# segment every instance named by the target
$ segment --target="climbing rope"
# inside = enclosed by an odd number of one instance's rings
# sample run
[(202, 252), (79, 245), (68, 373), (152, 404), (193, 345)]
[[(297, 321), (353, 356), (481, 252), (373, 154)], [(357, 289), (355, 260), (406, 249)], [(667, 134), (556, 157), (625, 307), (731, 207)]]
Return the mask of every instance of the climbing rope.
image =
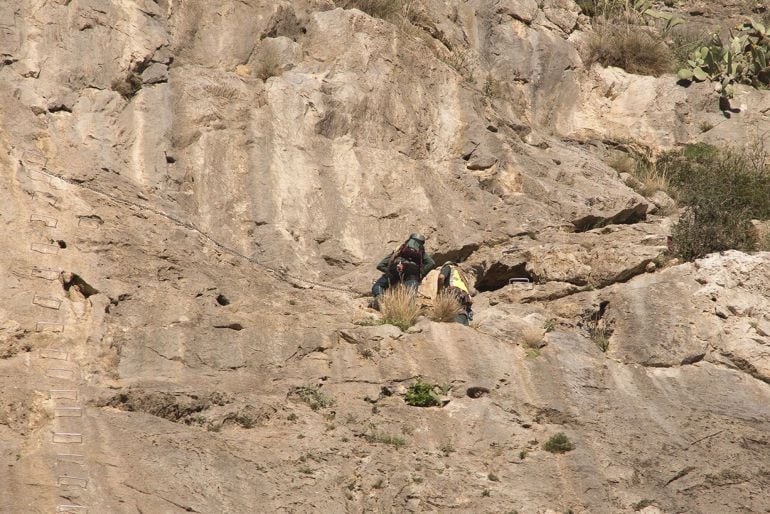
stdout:
[(148, 211), (167, 219), (173, 223), (194, 232), (223, 252), (245, 260), (273, 275), (277, 279), (297, 287), (296, 282), (308, 284), (313, 286), (345, 293), (359, 297), (366, 296), (362, 293), (349, 288), (343, 288), (321, 282), (311, 280), (294, 275), (284, 270), (278, 269), (263, 263), (252, 257), (246, 255), (220, 242), (190, 222), (182, 220), (173, 215), (151, 206), (139, 204), (125, 199), (111, 193), (100, 190), (87, 183), (55, 174), (45, 170), (39, 170), (44, 174), (51, 178), (57, 179), (77, 187), (88, 190), (96, 194), (110, 199), (116, 203), (137, 208), (144, 211)]

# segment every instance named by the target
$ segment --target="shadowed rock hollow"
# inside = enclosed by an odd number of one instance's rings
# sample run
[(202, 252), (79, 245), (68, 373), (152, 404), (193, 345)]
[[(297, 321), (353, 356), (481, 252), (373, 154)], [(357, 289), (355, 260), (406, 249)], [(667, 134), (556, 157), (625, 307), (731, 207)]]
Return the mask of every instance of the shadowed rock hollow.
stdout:
[[(171, 2), (146, 0), (22, 2), (0, 4), (0, 225), (5, 228), (0, 321), (0, 512), (84, 512), (176, 512), (766, 512), (770, 480), (770, 254), (729, 252), (686, 264), (668, 263), (665, 242), (674, 220), (631, 188), (602, 159), (617, 142), (640, 141), (656, 150), (695, 140), (742, 142), (767, 124), (768, 93), (740, 89), (741, 111), (704, 134), (697, 125), (719, 115), (706, 84), (680, 89), (670, 75), (655, 79), (584, 64), (578, 49), (589, 23), (572, 0), (423, 2), (407, 17), (379, 18), (326, 1)], [(436, 260), (464, 260), (477, 278), (474, 327), (421, 320), (406, 333), (391, 325), (366, 326), (366, 298), (378, 259), (412, 231), (425, 232)], [(442, 386), (443, 407), (408, 407), (403, 394), (417, 379)], [(549, 454), (542, 445), (560, 431), (575, 444), (566, 454)], [(509, 283), (515, 278), (532, 280), (531, 287)], [(422, 291), (432, 296), (433, 274)]]

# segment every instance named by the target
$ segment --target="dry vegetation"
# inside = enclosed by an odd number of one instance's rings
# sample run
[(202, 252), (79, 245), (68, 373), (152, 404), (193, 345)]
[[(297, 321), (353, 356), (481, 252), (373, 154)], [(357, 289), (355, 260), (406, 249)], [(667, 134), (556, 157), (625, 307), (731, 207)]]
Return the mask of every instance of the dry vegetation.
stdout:
[(382, 296), (379, 302), (380, 306), (380, 310), (383, 317), (383, 322), (394, 325), (404, 330), (406, 330), (413, 325), (422, 313), (422, 309), (417, 300), (415, 291), (402, 285), (398, 285), (387, 290)]
[(588, 62), (593, 63), (597, 62), (606, 67), (611, 66), (620, 67), (630, 73), (657, 76), (673, 70), (674, 59), (672, 54), (659, 34), (648, 27), (621, 22), (617, 20), (607, 20), (596, 23), (588, 43)]
[(433, 308), (431, 314), (431, 319), (440, 322), (447, 322), (454, 321), (455, 317), (462, 312), (462, 308), (456, 296), (445, 289), (438, 293), (433, 302)]

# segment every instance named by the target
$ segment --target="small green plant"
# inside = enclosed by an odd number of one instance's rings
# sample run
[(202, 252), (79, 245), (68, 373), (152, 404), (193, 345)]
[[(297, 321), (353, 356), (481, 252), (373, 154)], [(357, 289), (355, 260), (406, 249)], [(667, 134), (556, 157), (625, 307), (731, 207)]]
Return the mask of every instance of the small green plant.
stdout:
[(551, 453), (565, 453), (574, 449), (574, 445), (568, 438), (564, 433), (560, 432), (550, 437), (544, 444), (543, 448), (547, 451)]
[(313, 474), (313, 470), (308, 466), (307, 465), (303, 465), (298, 469), (300, 473), (308, 475), (312, 475)]
[(610, 341), (609, 337), (610, 335), (606, 327), (596, 325), (590, 328), (590, 333), (591, 339), (602, 352), (606, 352), (609, 347)]
[(365, 440), (370, 443), (375, 444), (377, 443), (382, 444), (390, 445), (399, 448), (406, 446), (406, 440), (400, 436), (376, 432), (372, 432), (364, 435)]
[(502, 83), (494, 78), (490, 72), (486, 78), (482, 90), (484, 94), (487, 98), (503, 98), (504, 87)]
[(372, 486), (373, 489), (382, 489), (385, 487), (383, 478), (379, 478)]
[(298, 415), (295, 413), (290, 413), (287, 418), (288, 421), (295, 421), (298, 419)]
[(489, 497), (491, 494), (490, 490), (485, 488), (482, 492), (481, 495), (483, 497)]
[(529, 349), (526, 353), (526, 357), (532, 359), (536, 359), (540, 356), (541, 352), (540, 349), (532, 348), (534, 349)]
[(437, 386), (423, 382), (419, 380), (408, 387), (405, 397), (405, 401), (409, 406), (424, 407), (428, 407), (442, 405), (440, 400), (434, 391)]
[(543, 325), (543, 330), (547, 333), (549, 333), (555, 330), (556, 326), (556, 319), (552, 318), (546, 320)]
[(526, 450), (522, 450), (519, 452), (519, 456), (520, 460), (524, 460), (527, 456), (528, 455), (528, 451)]
[(448, 457), (450, 454), (455, 452), (456, 451), (453, 445), (449, 442), (443, 444), (442, 445), (439, 449), (443, 455), (444, 457)]
[(400, 284), (385, 291), (379, 302), (383, 323), (394, 325), (405, 331), (415, 323), (417, 319), (422, 313), (422, 307), (418, 304), (414, 290)]
[(649, 506), (654, 505), (654, 500), (647, 499), (643, 499), (633, 505), (632, 507), (634, 511), (639, 511)]
[(367, 318), (358, 319), (353, 321), (353, 324), (359, 326), (377, 326), (385, 324), (385, 320), (378, 318), (367, 317)]
[(315, 411), (333, 406), (335, 403), (334, 399), (322, 392), (319, 386), (300, 386), (293, 388), (289, 393), (296, 396), (302, 401), (308, 405), (311, 409)]

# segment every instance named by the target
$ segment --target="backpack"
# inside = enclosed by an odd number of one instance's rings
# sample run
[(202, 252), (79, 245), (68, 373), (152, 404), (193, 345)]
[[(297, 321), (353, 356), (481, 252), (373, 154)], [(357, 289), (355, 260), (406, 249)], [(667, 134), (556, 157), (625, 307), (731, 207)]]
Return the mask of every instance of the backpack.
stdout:
[(417, 241), (413, 239), (410, 239), (399, 248), (397, 256), (410, 261), (421, 266), (424, 254), (424, 247)]
[(396, 264), (400, 261), (406, 264), (406, 273), (418, 275), (422, 277), (423, 258), (425, 253), (423, 245), (419, 242), (410, 238), (397, 249), (391, 256), (389, 268), (393, 271)]

